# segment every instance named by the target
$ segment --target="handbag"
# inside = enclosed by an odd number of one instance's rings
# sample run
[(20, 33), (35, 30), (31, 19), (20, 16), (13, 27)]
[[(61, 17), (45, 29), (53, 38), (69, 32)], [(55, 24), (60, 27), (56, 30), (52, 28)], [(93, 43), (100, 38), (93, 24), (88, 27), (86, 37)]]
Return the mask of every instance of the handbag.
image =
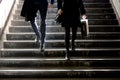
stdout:
[(81, 34), (83, 38), (87, 37), (89, 34), (89, 30), (88, 19), (81, 19), (81, 25), (82, 23), (81, 30)]
[(63, 15), (61, 14), (62, 15), (57, 14), (55, 18), (56, 23), (61, 24), (61, 23), (63, 19)]

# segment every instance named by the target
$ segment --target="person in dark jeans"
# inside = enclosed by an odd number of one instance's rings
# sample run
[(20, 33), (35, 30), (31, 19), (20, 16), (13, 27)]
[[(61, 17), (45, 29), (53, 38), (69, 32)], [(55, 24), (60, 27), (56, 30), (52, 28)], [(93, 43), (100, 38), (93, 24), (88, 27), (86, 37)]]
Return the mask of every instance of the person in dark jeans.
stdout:
[(80, 19), (80, 14), (81, 12), (81, 16), (84, 20), (86, 17), (86, 12), (84, 8), (84, 6), (82, 0), (57, 0), (58, 8), (58, 15), (62, 15), (63, 19), (62, 18), (61, 26), (65, 28), (65, 38), (66, 52), (66, 58), (69, 59), (69, 55), (70, 41), (70, 29), (72, 29), (72, 36), (71, 47), (72, 51), (75, 51), (75, 40), (77, 31), (77, 27), (82, 26)]
[[(46, 17), (48, 6), (48, 1), (46, 0), (24, 0), (23, 6), (21, 12), (21, 14), (20, 15), (24, 17), (25, 17), (26, 22), (27, 21), (30, 21), (32, 27), (36, 35), (36, 43), (39, 44), (40, 44), (40, 40), (41, 38), (41, 45), (40, 45), (41, 51), (44, 51), (45, 45), (46, 30), (46, 21), (45, 23)], [(40, 22), (41, 20), (40, 25), (40, 29), (38, 29), (36, 22), (36, 18), (35, 20), (38, 10), (39, 12), (39, 14), (41, 19)], [(51, 0), (50, 6), (48, 7), (53, 8), (53, 6), (54, 0)]]

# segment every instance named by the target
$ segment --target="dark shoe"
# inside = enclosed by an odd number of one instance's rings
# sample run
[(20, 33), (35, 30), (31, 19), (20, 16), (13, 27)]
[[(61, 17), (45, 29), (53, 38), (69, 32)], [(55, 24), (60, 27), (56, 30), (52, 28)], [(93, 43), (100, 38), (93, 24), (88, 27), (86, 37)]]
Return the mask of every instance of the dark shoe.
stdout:
[(44, 52), (45, 51), (44, 48), (41, 48), (41, 52)]
[(72, 46), (72, 49), (71, 49), (73, 53), (75, 50), (75, 46)]
[(75, 51), (75, 44), (76, 43), (72, 42), (71, 51)]
[(41, 49), (41, 53), (44, 57), (44, 54), (45, 50), (43, 49)]
[(35, 43), (38, 48), (40, 48), (40, 40), (37, 38), (35, 38)]
[(41, 44), (41, 52), (44, 52), (45, 50), (45, 44)]
[(37, 36), (35, 39), (36, 44), (40, 44), (40, 40)]

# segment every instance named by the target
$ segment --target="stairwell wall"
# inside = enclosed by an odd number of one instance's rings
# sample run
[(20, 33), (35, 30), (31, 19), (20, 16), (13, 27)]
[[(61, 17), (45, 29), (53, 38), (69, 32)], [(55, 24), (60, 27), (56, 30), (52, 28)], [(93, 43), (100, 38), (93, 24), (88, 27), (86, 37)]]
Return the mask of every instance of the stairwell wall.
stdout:
[(6, 23), (10, 13), (13, 5), (15, 1), (16, 0), (2, 0), (0, 4), (0, 38), (4, 29), (5, 27), (5, 25)]
[(111, 3), (116, 14), (117, 18), (119, 22), (120, 25), (120, 0), (110, 0)]

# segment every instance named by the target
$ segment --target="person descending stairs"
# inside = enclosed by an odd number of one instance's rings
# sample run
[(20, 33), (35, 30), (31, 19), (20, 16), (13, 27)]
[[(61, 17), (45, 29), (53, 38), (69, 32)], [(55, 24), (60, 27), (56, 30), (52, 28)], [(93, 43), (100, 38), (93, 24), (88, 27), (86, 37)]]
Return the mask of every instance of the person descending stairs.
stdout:
[(21, 11), (23, 3), (23, 0), (17, 0), (14, 6), (15, 7), (15, 11), (11, 13), (11, 15), (12, 19), (10, 20), (11, 24), (7, 28), (5, 36), (7, 38), (3, 40), (3, 47), (0, 52), (0, 80), (114, 80), (120, 80), (120, 64), (119, 66), (120, 60), (120, 27), (115, 13), (110, 2), (110, 0), (84, 0), (84, 4), (89, 22), (89, 27), (90, 33), (88, 38), (84, 39), (81, 38), (81, 33), (79, 28), (77, 34), (77, 38), (75, 41), (76, 50), (74, 53), (70, 52), (70, 60), (66, 60), (65, 57), (65, 52), (64, 35), (64, 29), (58, 24), (56, 24), (55, 19), (54, 21), (57, 11), (57, 5), (56, 0), (55, 1), (54, 8), (53, 10), (49, 9), (48, 10), (46, 22), (46, 41), (44, 54), (45, 55), (41, 54), (39, 47), (36, 45), (35, 38), (35, 34), (29, 23), (24, 21), (24, 18), (19, 15)]

